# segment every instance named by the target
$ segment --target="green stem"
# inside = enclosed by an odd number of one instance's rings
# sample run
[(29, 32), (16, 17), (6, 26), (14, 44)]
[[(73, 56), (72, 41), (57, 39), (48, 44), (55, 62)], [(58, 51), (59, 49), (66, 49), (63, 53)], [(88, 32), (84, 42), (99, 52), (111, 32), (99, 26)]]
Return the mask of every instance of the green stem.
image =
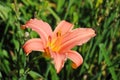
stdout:
[[(19, 17), (20, 16), (19, 12), (19, 8), (17, 2), (17, 0), (14, 0), (15, 10), (16, 17), (17, 19), (16, 18), (17, 24), (18, 27), (17, 28), (19, 31), (20, 29), (19, 25), (20, 27)], [(17, 66), (16, 64), (18, 72), (17, 74), (18, 80), (20, 79), (20, 52), (21, 48), (20, 46), (19, 49), (16, 54), (17, 54)], [(20, 45), (21, 47), (21, 44), (20, 40), (18, 40)]]
[(58, 15), (49, 7), (46, 9), (48, 9), (57, 21), (58, 23), (60, 20), (60, 19)]

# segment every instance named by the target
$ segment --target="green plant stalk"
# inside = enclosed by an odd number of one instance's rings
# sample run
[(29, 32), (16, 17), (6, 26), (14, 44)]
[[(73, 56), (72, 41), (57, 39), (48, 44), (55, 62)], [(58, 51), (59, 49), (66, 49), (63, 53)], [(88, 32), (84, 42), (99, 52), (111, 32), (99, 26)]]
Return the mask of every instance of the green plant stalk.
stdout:
[(49, 7), (46, 9), (48, 9), (57, 21), (58, 23), (60, 20), (60, 19), (58, 15)]
[[(20, 60), (20, 53), (21, 47), (19, 47), (19, 50), (15, 52), (18, 52), (16, 53), (17, 55), (17, 66), (16, 64), (18, 72), (17, 75), (18, 80), (20, 79), (20, 62), (19, 64)], [(20, 14), (19, 13), (19, 7), (17, 6), (18, 4), (17, 5), (17, 0), (14, 0), (15, 10), (16, 17), (17, 19), (16, 18), (17, 24), (17, 26), (20, 26), (19, 19)], [(20, 28), (21, 27), (17, 27), (18, 31)], [(21, 45), (21, 43), (18, 39), (20, 45)]]

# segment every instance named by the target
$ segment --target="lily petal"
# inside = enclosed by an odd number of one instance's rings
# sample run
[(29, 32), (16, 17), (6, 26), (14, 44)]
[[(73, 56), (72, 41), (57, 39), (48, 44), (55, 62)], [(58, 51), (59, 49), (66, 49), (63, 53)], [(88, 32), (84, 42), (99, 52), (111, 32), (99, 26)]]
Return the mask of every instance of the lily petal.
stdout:
[(49, 24), (45, 22), (41, 21), (43, 20), (32, 19), (30, 20), (24, 25), (26, 28), (30, 28), (35, 31), (39, 34), (45, 45), (46, 41), (47, 43), (48, 35), (49, 37), (52, 33), (52, 30)]
[(66, 60), (66, 55), (65, 54), (55, 53), (53, 52), (51, 55), (51, 56), (53, 59), (53, 61), (57, 72), (58, 74), (63, 67), (64, 65), (64, 63)]
[(31, 39), (26, 42), (23, 46), (23, 48), (25, 52), (27, 55), (32, 51), (42, 51), (43, 52), (44, 51), (43, 47), (43, 43), (41, 39), (35, 38), (33, 39)]
[(73, 64), (72, 62), (72, 66), (74, 69), (81, 65), (83, 62), (83, 58), (82, 57), (78, 52), (70, 50), (71, 51), (68, 51), (67, 59), (68, 57), (71, 61), (72, 59)]
[(55, 35), (57, 33), (61, 33), (61, 35), (65, 34), (67, 32), (71, 31), (73, 27), (73, 24), (70, 23), (64, 20), (62, 21), (61, 21), (55, 29), (54, 31)]
[(66, 51), (72, 48), (77, 45), (82, 45), (82, 44), (87, 42), (88, 41), (93, 37), (95, 36), (95, 31), (93, 29), (89, 28), (78, 28), (70, 32), (63, 36), (62, 44), (60, 50), (61, 51), (64, 53), (64, 51)]

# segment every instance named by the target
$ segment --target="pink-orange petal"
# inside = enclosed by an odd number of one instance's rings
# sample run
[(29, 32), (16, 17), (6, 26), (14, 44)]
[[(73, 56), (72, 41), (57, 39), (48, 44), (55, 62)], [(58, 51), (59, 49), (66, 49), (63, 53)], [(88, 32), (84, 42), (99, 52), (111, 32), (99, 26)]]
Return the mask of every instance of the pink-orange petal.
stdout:
[(53, 58), (53, 62), (55, 66), (57, 73), (59, 73), (63, 67), (64, 65), (65, 60), (66, 62), (66, 55), (64, 54), (57, 53), (53, 52), (52, 54), (51, 52), (51, 57)]
[(35, 38), (33, 39), (31, 39), (26, 42), (23, 46), (23, 48), (25, 52), (27, 55), (32, 51), (42, 51), (43, 52), (44, 51), (43, 46), (43, 41), (42, 43), (41, 39)]
[(95, 36), (95, 31), (93, 29), (89, 28), (78, 28), (70, 32), (63, 36), (62, 44), (60, 50), (60, 51), (64, 53), (66, 51), (72, 48), (77, 45), (82, 45), (82, 44), (87, 42), (88, 41), (93, 37)]
[(58, 31), (58, 33), (61, 33), (61, 35), (65, 34), (67, 32), (71, 31), (72, 27), (73, 29), (73, 24), (70, 23), (64, 20), (60, 22), (57, 26), (54, 31), (55, 35)]
[(82, 57), (78, 52), (70, 50), (71, 51), (66, 52), (68, 53), (67, 58), (68, 58), (73, 62), (72, 65), (72, 66), (74, 69), (80, 66), (83, 62), (83, 58)]
[(43, 41), (44, 45), (47, 41), (49, 35), (50, 36), (52, 34), (52, 30), (49, 24), (45, 22), (44, 22), (41, 20), (36, 19), (32, 19), (28, 21), (24, 26), (27, 26), (25, 27), (30, 28), (38, 33)]

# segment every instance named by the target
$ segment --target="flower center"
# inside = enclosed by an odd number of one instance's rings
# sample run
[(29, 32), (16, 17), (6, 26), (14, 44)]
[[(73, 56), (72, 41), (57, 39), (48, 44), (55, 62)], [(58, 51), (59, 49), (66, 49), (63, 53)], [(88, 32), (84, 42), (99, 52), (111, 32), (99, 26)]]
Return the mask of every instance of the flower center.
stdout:
[(48, 42), (48, 46), (52, 49), (52, 51), (58, 52), (60, 48), (61, 43), (61, 39), (62, 38), (58, 37), (54, 39), (49, 43)]
[(53, 52), (57, 52), (58, 54), (61, 46), (62, 39), (60, 30), (59, 32), (57, 32), (55, 36), (54, 37), (54, 38), (50, 36), (48, 36), (48, 40), (47, 47), (44, 49), (46, 54), (45, 55), (49, 57), (50, 57), (50, 53)]
[(48, 46), (49, 48), (50, 49), (54, 52), (59, 52), (59, 51), (61, 44), (61, 40), (62, 40), (61, 36), (61, 32), (59, 30), (59, 33), (58, 31), (53, 39), (50, 35), (48, 38), (47, 48)]

